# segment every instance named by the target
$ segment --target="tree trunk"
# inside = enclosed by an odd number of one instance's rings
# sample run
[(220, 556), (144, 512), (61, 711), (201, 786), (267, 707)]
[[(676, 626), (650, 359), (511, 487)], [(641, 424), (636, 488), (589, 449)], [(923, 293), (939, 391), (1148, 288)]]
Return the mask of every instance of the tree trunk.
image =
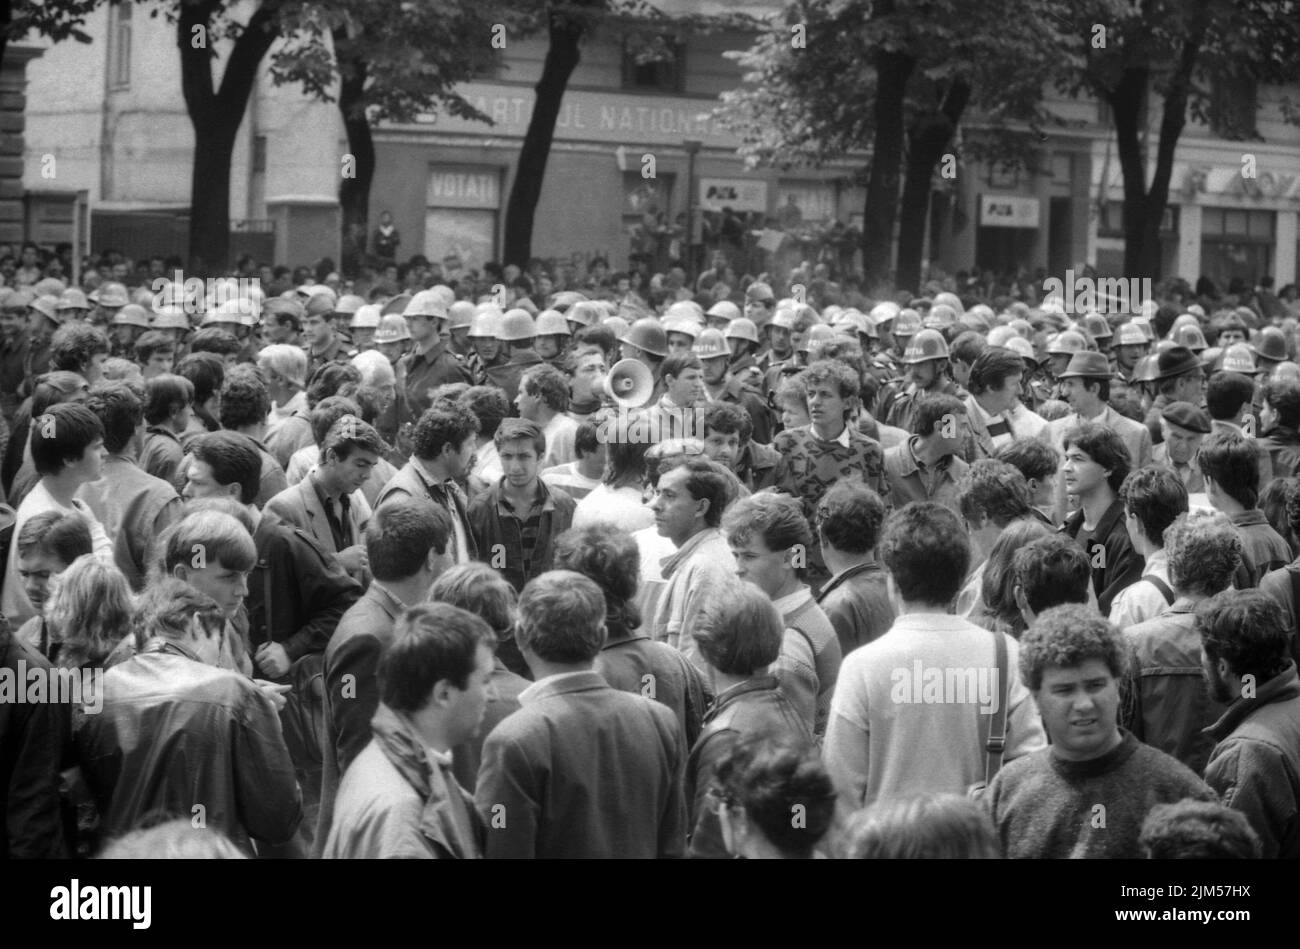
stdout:
[[(1125, 69), (1119, 82), (1107, 96), (1116, 127), (1117, 151), (1123, 178), (1124, 199), (1123, 206), (1123, 224), (1125, 240), (1125, 277), (1141, 276), (1148, 211), (1145, 174), (1145, 161), (1141, 141), (1141, 128), (1149, 82), (1149, 70), (1143, 67)], [(1158, 215), (1154, 224), (1158, 237), (1159, 219)]]
[(919, 292), (923, 260), (924, 242), (928, 221), (933, 173), (953, 138), (971, 93), (970, 85), (956, 81), (948, 90), (939, 108), (918, 118), (910, 128), (906, 176), (901, 200), (896, 278), (897, 287)]
[(12, 16), (12, 7), (11, 0), (0, 0), (0, 67), (3, 66), (4, 58)]
[[(180, 4), (177, 28), (177, 41), (181, 56), (182, 88), (188, 113), (195, 131), (195, 150), (192, 169), (189, 245), (189, 268), (197, 276), (211, 276), (226, 272), (230, 266), (230, 173), (236, 135), (243, 118), (261, 61), (278, 35), (274, 0), (263, 0), (232, 47), (219, 89), (214, 90), (211, 65), (213, 40), (210, 35), (210, 19), (221, 6), (220, 0)], [(202, 44), (196, 46), (195, 27), (201, 27)]]
[[(368, 72), (366, 63), (353, 57), (345, 67), (340, 63), (344, 76), (339, 93), (339, 106), (348, 140), (349, 152), (354, 158), (353, 177), (343, 177), (340, 182), (339, 197), (341, 212), (341, 264), (346, 274), (356, 275), (366, 263), (366, 244), (368, 232), (369, 194), (374, 179), (376, 164), (372, 132), (365, 113), (364, 88)], [(336, 31), (336, 50), (340, 48)]]
[(548, 49), (542, 73), (535, 87), (536, 98), (529, 124), (521, 149), (511, 192), (507, 202), (503, 253), (504, 263), (526, 268), (532, 255), (531, 242), (537, 204), (539, 200), (560, 107), (569, 80), (580, 59), (579, 42), (587, 28), (581, 19), (564, 17), (551, 13)]
[(915, 65), (915, 59), (899, 53), (881, 52), (877, 60), (877, 91), (875, 105), (875, 133), (872, 150), (871, 169), (866, 192), (862, 240), (864, 288), (870, 295), (879, 286), (890, 283), (891, 258), (899, 192), (900, 167), (904, 138), (904, 99), (907, 82)]

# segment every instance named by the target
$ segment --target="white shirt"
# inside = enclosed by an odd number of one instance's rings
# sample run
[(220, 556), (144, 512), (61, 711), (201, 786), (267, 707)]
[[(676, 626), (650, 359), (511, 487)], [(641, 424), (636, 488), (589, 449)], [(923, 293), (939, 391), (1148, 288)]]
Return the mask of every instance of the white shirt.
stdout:
[[(1113, 601), (1109, 621), (1122, 630), (1154, 618), (1171, 605), (1155, 585), (1145, 580), (1140, 579), (1121, 591)], [(1155, 575), (1173, 589), (1169, 576), (1167, 553), (1162, 549), (1153, 553), (1147, 558), (1143, 575)]]
[(654, 513), (645, 505), (640, 488), (629, 486), (613, 489), (602, 483), (577, 503), (573, 518), (572, 527), (577, 528), (597, 523), (607, 523), (631, 533), (654, 525)]
[(559, 413), (554, 416), (542, 430), (546, 441), (546, 453), (541, 462), (541, 468), (551, 468), (577, 460), (575, 442), (578, 423), (563, 413)]

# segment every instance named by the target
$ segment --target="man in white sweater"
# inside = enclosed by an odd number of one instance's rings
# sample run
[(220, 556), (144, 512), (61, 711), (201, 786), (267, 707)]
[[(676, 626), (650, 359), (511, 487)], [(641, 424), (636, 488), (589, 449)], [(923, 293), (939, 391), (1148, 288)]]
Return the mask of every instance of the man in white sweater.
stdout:
[(732, 480), (720, 465), (701, 457), (696, 457), (660, 474), (655, 497), (651, 505), (658, 533), (676, 545), (676, 551), (661, 562), (665, 588), (658, 601), (651, 625), (652, 637), (680, 649), (707, 676), (707, 667), (686, 627), (706, 593), (735, 576), (735, 561), (726, 539), (719, 530), (722, 515), (732, 498)]
[[(98, 480), (106, 455), (103, 424), (93, 412), (80, 403), (62, 403), (51, 407), (45, 414), (32, 419), (30, 442), (34, 466), (41, 479), (23, 501), (16, 514), (13, 536), (18, 537), (28, 519), (41, 512), (51, 510), (80, 514), (89, 521), (94, 553), (112, 563), (112, 542), (88, 506), (75, 496), (82, 485)], [(18, 547), (17, 543), (10, 545), (0, 609), (15, 629), (37, 613), (28, 598), (18, 573)]]
[(1017, 642), (1006, 636), (1007, 672), (999, 676), (993, 634), (950, 612), (967, 567), (970, 549), (957, 516), (936, 502), (909, 504), (888, 518), (880, 545), (880, 557), (888, 572), (887, 583), (898, 617), (886, 634), (852, 652), (843, 662), (834, 695), (824, 749), (825, 760), (845, 810), (853, 811), (882, 798), (922, 793), (962, 793), (985, 778), (985, 738), (992, 718), (1006, 703), (1006, 761), (1046, 746), (1039, 715), (1017, 675)]

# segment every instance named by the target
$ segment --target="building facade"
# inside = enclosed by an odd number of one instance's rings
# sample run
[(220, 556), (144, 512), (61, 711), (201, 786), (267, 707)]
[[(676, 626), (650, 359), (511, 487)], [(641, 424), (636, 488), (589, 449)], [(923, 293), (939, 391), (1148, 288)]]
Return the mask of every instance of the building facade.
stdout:
[[(814, 246), (781, 235), (822, 236), (837, 220), (842, 230), (862, 226), (864, 155), (824, 168), (789, 172), (748, 168), (736, 152), (739, 141), (709, 116), (720, 93), (740, 83), (740, 70), (722, 54), (750, 43), (743, 32), (689, 37), (667, 61), (638, 65), (629, 40), (608, 26), (586, 44), (563, 101), (538, 205), (532, 242), (533, 256), (580, 267), (599, 255), (617, 269), (639, 259), (655, 270), (680, 253), (691, 219), (695, 245), (725, 248), (741, 269), (759, 269), (762, 251), (780, 247), (782, 263), (794, 262)], [(127, 4), (97, 9), (86, 26), (94, 44), (60, 43), (29, 64), (23, 187), (54, 202), (64, 193), (86, 192), (95, 244), (115, 237), (125, 253), (183, 253), (194, 135), (181, 96), (174, 27)], [(1049, 135), (1018, 169), (957, 162), (955, 178), (936, 175), (926, 256), (946, 272), (974, 269), (1056, 275), (1087, 261), (1105, 275), (1122, 271), (1122, 183), (1110, 120), (1096, 102), (1055, 100), (1049, 107), (1075, 125)], [(508, 197), (546, 51), (545, 37), (509, 39), (496, 73), (459, 90), (493, 125), (437, 114), (374, 129), (377, 168), (370, 198), (370, 229), (387, 209), (403, 239), (397, 256), (456, 257), (469, 267), (500, 258)], [(1163, 235), (1165, 275), (1254, 281), (1268, 272), (1282, 285), (1295, 280), (1300, 199), (1300, 129), (1281, 121), (1282, 89), (1250, 90), (1258, 142), (1233, 141), (1221, 129), (1189, 121), (1179, 145)], [(292, 265), (339, 255), (338, 186), (349, 148), (337, 108), (290, 86), (275, 86), (263, 70), (236, 143), (231, 186), (231, 225), (262, 258)], [(53, 154), (58, 177), (42, 177), (41, 161)], [(1158, 104), (1149, 109), (1152, 150), (1159, 119)], [(977, 119), (962, 134), (979, 134)], [(852, 263), (851, 249), (835, 262)]]

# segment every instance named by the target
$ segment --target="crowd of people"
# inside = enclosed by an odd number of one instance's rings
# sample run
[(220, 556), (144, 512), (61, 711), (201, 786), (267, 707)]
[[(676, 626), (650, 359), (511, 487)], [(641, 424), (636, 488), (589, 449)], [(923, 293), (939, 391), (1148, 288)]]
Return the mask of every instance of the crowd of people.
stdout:
[[(964, 280), (872, 299), (819, 264), (774, 280), (735, 277), (724, 257), (692, 282), (677, 269), (646, 279), (596, 266), (583, 280), (504, 267), (471, 274), (414, 260), (366, 283), (245, 263), (195, 295), (163, 261), (87, 260), (76, 287), (25, 250), (0, 291), (0, 479), (7, 501), (0, 526), (0, 852), (6, 856), (479, 857), (1300, 857), (1300, 477), (1300, 377), (1295, 314), (1286, 294), (1223, 302), (1171, 283), (1131, 312), (1081, 312), (1061, 297), (989, 299)], [(83, 682), (81, 694), (18, 698), (23, 675)]]

